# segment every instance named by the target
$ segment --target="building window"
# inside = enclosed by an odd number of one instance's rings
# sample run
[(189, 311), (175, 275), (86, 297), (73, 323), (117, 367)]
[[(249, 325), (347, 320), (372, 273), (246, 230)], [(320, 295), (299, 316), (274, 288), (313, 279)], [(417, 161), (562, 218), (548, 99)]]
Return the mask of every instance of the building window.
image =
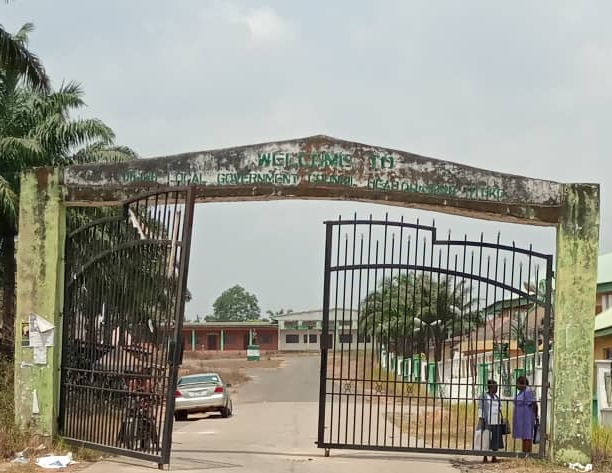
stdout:
[(612, 294), (603, 294), (602, 297), (602, 311), (612, 307)]
[(310, 334), (309, 336), (309, 340), (311, 344), (313, 343), (317, 343), (317, 335), (315, 334)]
[(285, 342), (288, 344), (299, 344), (299, 335), (297, 334), (286, 334), (285, 338)]
[(268, 344), (272, 343), (272, 335), (270, 334), (260, 334), (258, 336), (261, 344)]
[(612, 348), (605, 348), (604, 351), (604, 358), (607, 360), (612, 360)]
[(352, 334), (347, 334), (341, 333), (340, 336), (339, 340), (341, 341), (339, 342), (345, 344), (343, 343), (351, 344), (352, 342)]

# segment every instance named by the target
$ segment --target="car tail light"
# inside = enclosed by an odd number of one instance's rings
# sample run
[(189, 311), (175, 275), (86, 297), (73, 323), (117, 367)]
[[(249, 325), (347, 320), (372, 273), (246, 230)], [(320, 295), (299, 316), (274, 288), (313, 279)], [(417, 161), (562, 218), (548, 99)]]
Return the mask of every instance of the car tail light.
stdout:
[(217, 393), (222, 393), (224, 392), (224, 388), (221, 386), (217, 386), (219, 387), (216, 387), (214, 392)]
[(180, 390), (177, 389), (175, 392), (175, 398), (182, 397), (182, 392), (181, 394)]

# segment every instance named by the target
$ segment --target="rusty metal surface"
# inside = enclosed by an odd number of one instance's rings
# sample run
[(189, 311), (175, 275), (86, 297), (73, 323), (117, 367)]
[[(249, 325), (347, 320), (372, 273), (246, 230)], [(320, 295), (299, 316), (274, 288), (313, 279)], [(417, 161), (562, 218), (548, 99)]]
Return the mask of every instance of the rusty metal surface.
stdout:
[(98, 205), (109, 202), (117, 202), (151, 188), (173, 186), (194, 186), (198, 200), (257, 200), (289, 198), (352, 199), (418, 207), (434, 206), (435, 210), (538, 224), (553, 224), (557, 223), (564, 184), (489, 171), (391, 149), (344, 141), (325, 136), (315, 136), (307, 138), (167, 156), (115, 164), (74, 166), (64, 169), (64, 181), (69, 205)]

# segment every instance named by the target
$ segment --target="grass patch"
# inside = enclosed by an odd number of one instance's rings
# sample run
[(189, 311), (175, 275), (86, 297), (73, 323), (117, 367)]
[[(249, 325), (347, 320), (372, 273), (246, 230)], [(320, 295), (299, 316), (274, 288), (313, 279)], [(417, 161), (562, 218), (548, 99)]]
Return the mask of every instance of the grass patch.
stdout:
[(600, 426), (596, 426), (593, 428), (592, 441), (592, 452), (594, 467), (599, 471), (608, 471), (612, 472), (612, 429)]
[(12, 361), (0, 355), (0, 385), (2, 388), (0, 391), (0, 458), (9, 458), (13, 456), (15, 452), (23, 450), (28, 443), (29, 436), (15, 425), (14, 404), (14, 365)]

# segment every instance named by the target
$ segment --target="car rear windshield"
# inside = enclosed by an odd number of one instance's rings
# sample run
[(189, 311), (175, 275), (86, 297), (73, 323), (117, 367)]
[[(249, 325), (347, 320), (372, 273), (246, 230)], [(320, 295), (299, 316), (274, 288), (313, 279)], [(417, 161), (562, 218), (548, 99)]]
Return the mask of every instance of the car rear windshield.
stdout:
[(181, 379), (178, 384), (180, 385), (193, 384), (205, 383), (212, 384), (219, 384), (221, 379), (216, 375), (201, 375), (199, 376), (192, 376)]

